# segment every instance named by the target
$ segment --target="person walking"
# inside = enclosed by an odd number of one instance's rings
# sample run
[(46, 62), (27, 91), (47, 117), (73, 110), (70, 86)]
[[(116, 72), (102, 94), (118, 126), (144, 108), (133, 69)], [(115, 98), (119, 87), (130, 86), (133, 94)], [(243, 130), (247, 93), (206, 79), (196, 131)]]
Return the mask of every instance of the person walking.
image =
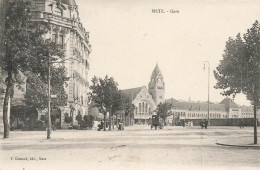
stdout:
[(207, 119), (206, 121), (205, 119), (205, 129), (207, 129), (208, 123)]

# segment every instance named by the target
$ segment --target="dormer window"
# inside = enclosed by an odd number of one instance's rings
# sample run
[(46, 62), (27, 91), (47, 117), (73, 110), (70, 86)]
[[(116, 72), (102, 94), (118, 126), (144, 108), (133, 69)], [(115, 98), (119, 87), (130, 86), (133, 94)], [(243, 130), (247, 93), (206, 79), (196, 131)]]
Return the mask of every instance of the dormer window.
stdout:
[(58, 7), (54, 9), (54, 14), (59, 16), (63, 16), (63, 12), (61, 8)]
[(63, 17), (63, 10), (67, 9), (60, 3), (55, 4), (57, 5), (52, 4), (50, 5), (52, 10), (52, 12), (55, 16), (56, 15)]

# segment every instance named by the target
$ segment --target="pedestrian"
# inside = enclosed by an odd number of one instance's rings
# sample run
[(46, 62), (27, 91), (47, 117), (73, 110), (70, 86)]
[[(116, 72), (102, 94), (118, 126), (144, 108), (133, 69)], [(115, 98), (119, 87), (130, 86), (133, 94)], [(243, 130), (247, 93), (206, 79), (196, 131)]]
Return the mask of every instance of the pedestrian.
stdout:
[(200, 125), (203, 130), (204, 125), (204, 121), (202, 120), (201, 119), (200, 124)]
[(207, 119), (206, 121), (205, 119), (205, 129), (207, 129), (208, 123)]
[(241, 120), (240, 121), (239, 125), (240, 129), (243, 128), (244, 128), (244, 126), (243, 119)]
[(121, 126), (122, 126), (120, 121), (119, 120), (118, 129), (119, 130), (121, 130)]
[(100, 124), (98, 126), (98, 130), (99, 132), (102, 128), (103, 130), (103, 121), (101, 120)]

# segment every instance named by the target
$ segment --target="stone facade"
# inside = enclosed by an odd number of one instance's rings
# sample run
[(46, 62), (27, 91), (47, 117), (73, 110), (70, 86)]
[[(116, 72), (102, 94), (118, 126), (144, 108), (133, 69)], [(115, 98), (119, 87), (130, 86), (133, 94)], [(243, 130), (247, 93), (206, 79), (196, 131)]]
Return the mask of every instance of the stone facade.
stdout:
[(148, 87), (148, 90), (146, 86), (135, 88), (123, 90), (121, 90), (122, 93), (129, 98), (129, 101), (135, 106), (134, 113), (133, 112), (134, 117), (133, 118), (135, 123), (148, 123), (149, 118), (151, 118), (153, 114), (157, 114), (155, 112), (158, 104), (164, 102), (165, 100), (165, 85), (163, 77), (158, 65), (159, 64), (157, 64), (152, 73)]
[[(30, 3), (32, 21), (35, 22), (50, 23), (50, 29), (48, 33), (44, 35), (44, 38), (49, 39), (56, 42), (60, 44), (65, 51), (65, 62), (61, 64), (66, 67), (67, 71), (67, 75), (70, 79), (68, 81), (68, 86), (64, 88), (68, 96), (68, 101), (67, 105), (62, 107), (58, 107), (61, 113), (60, 118), (61, 128), (67, 128), (68, 124), (64, 121), (66, 115), (71, 116), (73, 121), (72, 124), (78, 124), (75, 118), (77, 114), (81, 114), (83, 116), (88, 114), (88, 96), (87, 96), (89, 85), (87, 78), (89, 70), (89, 56), (91, 52), (91, 46), (89, 42), (89, 34), (82, 25), (79, 16), (78, 7), (74, 0), (25, 0)], [(46, 110), (38, 110), (38, 117), (46, 113)]]
[(148, 87), (149, 88), (149, 92), (152, 96), (157, 106), (159, 103), (163, 103), (165, 100), (165, 84), (162, 73), (161, 72), (159, 68), (158, 64), (157, 64), (152, 73)]
[(89, 55), (91, 51), (91, 46), (89, 42), (89, 34), (82, 25), (79, 16), (78, 7), (74, 0), (31, 0), (32, 11), (33, 21), (48, 22), (50, 23), (51, 27), (50, 31), (45, 35), (45, 38), (50, 38), (55, 41), (61, 44), (66, 51), (66, 55), (65, 59), (73, 58), (77, 60), (68, 60), (64, 65), (67, 69), (67, 74), (69, 78), (68, 85), (65, 90), (68, 96), (68, 102), (67, 106), (59, 107), (61, 114), (61, 125), (64, 129), (69, 125), (64, 121), (66, 116), (72, 116), (73, 124), (77, 124), (76, 118), (75, 118), (77, 114), (81, 114), (82, 116), (88, 114), (88, 96), (87, 96), (89, 84), (87, 80), (89, 69)]

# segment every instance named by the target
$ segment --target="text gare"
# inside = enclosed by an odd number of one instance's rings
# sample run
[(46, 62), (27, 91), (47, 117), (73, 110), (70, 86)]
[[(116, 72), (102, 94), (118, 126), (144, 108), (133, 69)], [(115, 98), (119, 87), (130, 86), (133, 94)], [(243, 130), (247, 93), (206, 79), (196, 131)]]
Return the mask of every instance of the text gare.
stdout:
[(171, 9), (170, 10), (162, 9), (152, 9), (152, 13), (179, 13), (179, 10), (175, 10)]

